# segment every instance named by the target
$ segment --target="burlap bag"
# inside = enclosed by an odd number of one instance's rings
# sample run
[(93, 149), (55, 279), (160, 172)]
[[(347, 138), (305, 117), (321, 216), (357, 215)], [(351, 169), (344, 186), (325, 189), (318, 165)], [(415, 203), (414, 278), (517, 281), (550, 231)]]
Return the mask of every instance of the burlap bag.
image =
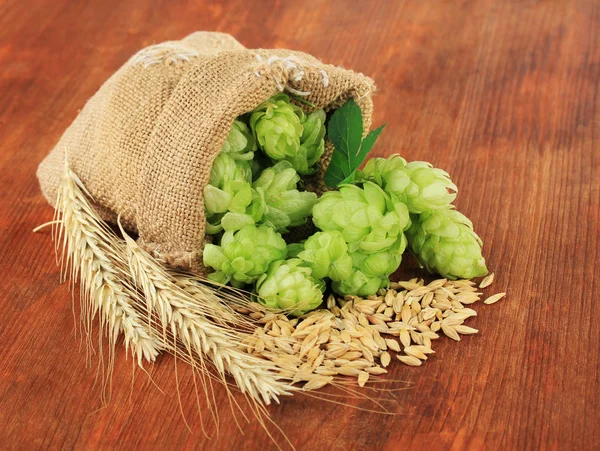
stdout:
[[(334, 109), (353, 96), (362, 108), (366, 131), (371, 123), (373, 81), (364, 75), (323, 63), (308, 54), (286, 50), (248, 50), (226, 33), (196, 32), (179, 41), (170, 41), (148, 47), (137, 53), (107, 81), (89, 101), (39, 167), (37, 173), (44, 196), (54, 206), (59, 183), (64, 173), (65, 153), (69, 164), (93, 196), (95, 206), (106, 221), (114, 223), (118, 214), (126, 228), (139, 235), (139, 242), (162, 257), (169, 264), (202, 272), (201, 255), (205, 238), (203, 189), (208, 182), (212, 162), (220, 150), (235, 118), (250, 111), (274, 94), (283, 91), (302, 94), (319, 108)], [(323, 170), (329, 162), (332, 148), (329, 142), (312, 190), (319, 191)]]

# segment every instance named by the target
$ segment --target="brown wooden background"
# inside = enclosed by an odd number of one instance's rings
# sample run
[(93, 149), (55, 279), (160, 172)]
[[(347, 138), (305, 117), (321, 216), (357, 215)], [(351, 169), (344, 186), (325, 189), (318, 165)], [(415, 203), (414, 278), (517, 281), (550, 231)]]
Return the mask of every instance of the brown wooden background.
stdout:
[(485, 243), (485, 256), (498, 277), (493, 291), (508, 291), (508, 298), (492, 307), (479, 307), (480, 316), (469, 322), (482, 332), (457, 344), (443, 339), (436, 344), (437, 355), (419, 369), (395, 365), (390, 377), (414, 382), (414, 389), (396, 393), (395, 416), (380, 416), (296, 396), (269, 411), (299, 449), (428, 449), (434, 446), (444, 449), (599, 449), (600, 258), (600, 5), (596, 0), (496, 1), (395, 1), (227, 2), (2, 0), (0, 10), (0, 448), (166, 448), (269, 449), (274, 446), (256, 423), (244, 426), (245, 436), (237, 430), (227, 404), (220, 410), (220, 436), (208, 442), (201, 433), (189, 372), (179, 364), (183, 409), (194, 433), (184, 427), (175, 392), (173, 359), (165, 356), (150, 372), (164, 395), (139, 371), (132, 389), (131, 362), (120, 352), (114, 372), (112, 401), (103, 409), (97, 383), (74, 334), (70, 295), (60, 284), (49, 233), (31, 234), (33, 227), (51, 219), (52, 211), (40, 194), (34, 169), (90, 96), (130, 55), (143, 46), (202, 30), (229, 31), (248, 47), (284, 47), (308, 51), (321, 59), (369, 74), (379, 86), (374, 124), (389, 124), (376, 148), (379, 155), (398, 151), (408, 159), (425, 159), (449, 171), (460, 189), (457, 206), (472, 219)]

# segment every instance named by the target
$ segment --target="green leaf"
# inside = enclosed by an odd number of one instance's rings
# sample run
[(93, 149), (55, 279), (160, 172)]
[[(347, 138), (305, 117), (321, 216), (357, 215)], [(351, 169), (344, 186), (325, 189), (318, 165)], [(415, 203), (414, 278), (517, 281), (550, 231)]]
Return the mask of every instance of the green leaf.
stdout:
[(352, 184), (355, 180), (355, 175), (356, 171), (354, 171), (347, 177), (338, 183), (337, 186), (340, 186), (346, 184)]
[(360, 108), (353, 99), (349, 99), (345, 104), (334, 112), (327, 127), (329, 138), (335, 147), (330, 164), (324, 176), (324, 181), (328, 187), (334, 188), (344, 183), (351, 183), (354, 179), (355, 172), (364, 160), (376, 141), (384, 126), (378, 128), (372, 131), (362, 141), (363, 129), (362, 114)]
[(365, 159), (367, 155), (372, 148), (386, 124), (385, 124), (371, 131), (370, 131), (362, 142), (356, 161), (358, 161), (358, 164), (355, 169), (359, 167)]
[(342, 181), (351, 175), (354, 170), (353, 164), (354, 158), (360, 150), (363, 130), (362, 114), (360, 108), (352, 98), (333, 113), (327, 128), (329, 138), (335, 147), (331, 162), (324, 177), (325, 184), (330, 187), (335, 187)]
[(332, 155), (332, 158), (328, 168), (324, 176), (324, 181), (327, 186), (331, 188), (334, 188), (338, 186), (345, 180), (353, 174), (346, 175), (342, 168), (346, 163), (347, 159), (345, 157), (342, 153), (335, 150)]

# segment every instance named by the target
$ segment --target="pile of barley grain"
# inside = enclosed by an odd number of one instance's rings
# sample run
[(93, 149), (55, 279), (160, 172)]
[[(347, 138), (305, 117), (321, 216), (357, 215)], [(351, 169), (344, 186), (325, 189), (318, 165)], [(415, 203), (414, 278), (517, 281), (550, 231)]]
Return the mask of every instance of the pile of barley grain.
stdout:
[[(466, 319), (478, 314), (467, 306), (480, 300), (482, 293), (478, 292), (474, 282), (467, 280), (449, 281), (445, 279), (436, 280), (426, 285), (422, 279), (413, 279), (406, 282), (393, 282), (388, 290), (380, 290), (377, 296), (370, 296), (365, 299), (355, 296), (346, 296), (342, 298), (329, 297), (326, 309), (313, 311), (300, 318), (291, 319), (280, 313), (269, 312), (257, 303), (237, 310), (251, 316), (261, 325), (244, 344), (248, 353), (270, 360), (279, 368), (281, 377), (293, 378), (293, 382), (306, 382), (304, 389), (316, 389), (334, 381), (334, 376), (349, 376), (356, 377), (360, 386), (364, 385), (371, 375), (385, 374), (392, 358), (390, 352), (396, 353), (396, 357), (406, 365), (419, 366), (433, 353), (432, 341), (440, 337), (440, 332), (454, 340), (460, 341), (460, 335), (474, 334), (479, 331), (463, 324)], [(503, 298), (504, 292), (489, 297), (484, 303), (489, 304)], [(479, 287), (484, 288), (493, 283), (492, 273), (482, 281)]]

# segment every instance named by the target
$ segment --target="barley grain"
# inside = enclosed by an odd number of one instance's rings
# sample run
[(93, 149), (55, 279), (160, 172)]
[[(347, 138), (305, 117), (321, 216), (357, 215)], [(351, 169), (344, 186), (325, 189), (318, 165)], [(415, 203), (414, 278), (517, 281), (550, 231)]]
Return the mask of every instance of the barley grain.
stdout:
[(402, 310), (402, 308), (404, 304), (404, 296), (402, 293), (398, 293), (396, 297), (393, 300), (392, 306), (394, 311), (396, 314), (400, 314)]
[(368, 381), (369, 377), (369, 373), (362, 371), (357, 378), (358, 384), (360, 387), (364, 387), (365, 383)]
[(456, 314), (451, 314), (451, 315), (442, 320), (442, 327), (450, 327), (459, 325), (463, 323), (463, 321), (461, 318), (453, 316)]
[(395, 290), (390, 289), (390, 290), (387, 291), (384, 297), (384, 301), (387, 307), (391, 307), (393, 304), (393, 303), (395, 296)]
[(423, 363), (422, 362), (421, 360), (413, 356), (408, 356), (398, 355), (397, 358), (403, 363), (410, 366), (419, 366)]
[(411, 297), (413, 297), (419, 299), (431, 290), (428, 286), (421, 286), (412, 290), (407, 294)]
[(370, 367), (365, 369), (365, 371), (371, 374), (378, 375), (386, 374), (387, 372), (387, 370), (381, 367), (373, 366), (375, 367)]
[(411, 290), (419, 288), (420, 286), (417, 282), (416, 284), (416, 279), (412, 279), (411, 281), (397, 282), (393, 282), (391, 283), (391, 287), (395, 289), (402, 288), (402, 289)]
[[(463, 306), (480, 300), (480, 294), (471, 282), (459, 281), (435, 280), (427, 285), (420, 278), (405, 282), (400, 282), (370, 297), (347, 296), (337, 300), (332, 296), (327, 299), (328, 310), (311, 312), (294, 324), (284, 316), (261, 311), (260, 316), (266, 334), (255, 342), (244, 341), (245, 346), (255, 354), (274, 359), (285, 375), (296, 375), (295, 380), (308, 382), (303, 386), (312, 389), (331, 383), (335, 375), (356, 377), (359, 385), (363, 386), (369, 379), (369, 375), (386, 374), (385, 368), (391, 364), (391, 352), (399, 353), (403, 348), (405, 353), (396, 356), (400, 361), (411, 366), (420, 366), (434, 352), (431, 347), (432, 341), (440, 337), (436, 332), (440, 331), (453, 340), (460, 341), (460, 335), (477, 333), (476, 329), (463, 325), (464, 320), (477, 315), (474, 310)], [(283, 364), (276, 354), (284, 346), (276, 343), (276, 352), (268, 351), (272, 347), (268, 340), (276, 338), (280, 335), (289, 337), (292, 342), (287, 344), (286, 350), (296, 359)], [(383, 338), (381, 333), (399, 339)]]
[(442, 324), (441, 328), (445, 335), (452, 339), (456, 341), (460, 341), (461, 339), (458, 333), (455, 328), (455, 327), (451, 326), (447, 326)]
[(336, 370), (329, 368), (325, 366), (319, 366), (313, 371), (317, 374), (327, 376), (333, 376), (338, 374)]
[(423, 342), (423, 338), (421, 334), (417, 332), (413, 331), (410, 332), (411, 341), (418, 344), (422, 344)]
[(404, 347), (404, 351), (407, 355), (415, 357), (421, 360), (426, 360), (427, 356), (416, 346), (409, 346), (405, 348)]
[(410, 346), (411, 342), (409, 331), (406, 329), (401, 329), (400, 332), (400, 336), (399, 334), (400, 341), (404, 347)]
[(493, 304), (505, 297), (506, 293), (504, 292), (500, 293), (498, 293), (487, 298), (484, 302), (484, 304), (489, 305)]
[(493, 273), (491, 273), (483, 279), (479, 285), (480, 290), (489, 286), (493, 283), (495, 274)]
[(455, 330), (459, 333), (465, 335), (470, 334), (474, 334), (478, 333), (478, 330), (477, 329), (462, 325), (457, 325), (459, 326), (455, 326)]
[(388, 348), (393, 351), (398, 352), (400, 352), (400, 348), (401, 350), (399, 343), (395, 340), (386, 338), (385, 340)]
[(358, 369), (354, 368), (345, 366), (340, 366), (342, 367), (337, 368), (337, 372), (342, 375), (349, 376), (359, 376), (362, 372)]
[(408, 323), (408, 322), (411, 318), (411, 309), (408, 303), (407, 303), (403, 306), (401, 314), (402, 320), (404, 323)]
[(331, 376), (322, 376), (318, 377), (315, 377), (308, 382), (303, 386), (303, 390), (307, 391), (312, 390), (316, 390), (323, 387), (324, 386), (331, 383), (333, 381), (333, 377)]
[(427, 286), (429, 290), (429, 291), (433, 291), (443, 286), (447, 283), (447, 279), (437, 279), (428, 284)]
[(389, 353), (385, 351), (381, 354), (380, 359), (381, 363), (383, 367), (387, 367), (390, 363), (391, 361), (391, 357)]

